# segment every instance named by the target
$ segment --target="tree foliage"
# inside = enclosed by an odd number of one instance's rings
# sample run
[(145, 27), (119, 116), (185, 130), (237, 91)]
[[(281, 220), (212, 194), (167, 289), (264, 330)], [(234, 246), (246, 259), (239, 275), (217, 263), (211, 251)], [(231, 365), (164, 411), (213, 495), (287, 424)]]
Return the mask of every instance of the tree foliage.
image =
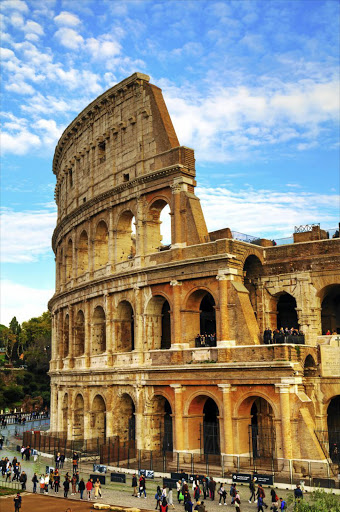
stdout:
[[(340, 512), (340, 498), (337, 496), (326, 492), (322, 490), (316, 490), (306, 499), (301, 500), (300, 503), (296, 503), (294, 507), (294, 512)], [(288, 504), (292, 504), (294, 500), (291, 496), (289, 500), (287, 500)], [(289, 511), (291, 508), (289, 506)]]

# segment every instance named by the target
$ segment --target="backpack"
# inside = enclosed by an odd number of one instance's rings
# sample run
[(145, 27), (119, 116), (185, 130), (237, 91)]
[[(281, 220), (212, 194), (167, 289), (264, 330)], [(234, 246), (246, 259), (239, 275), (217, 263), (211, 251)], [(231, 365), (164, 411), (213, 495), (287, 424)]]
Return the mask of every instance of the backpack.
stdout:
[[(281, 510), (286, 510), (287, 508), (287, 503), (283, 500), (281, 503)], [(282, 506), (283, 504), (283, 508)]]

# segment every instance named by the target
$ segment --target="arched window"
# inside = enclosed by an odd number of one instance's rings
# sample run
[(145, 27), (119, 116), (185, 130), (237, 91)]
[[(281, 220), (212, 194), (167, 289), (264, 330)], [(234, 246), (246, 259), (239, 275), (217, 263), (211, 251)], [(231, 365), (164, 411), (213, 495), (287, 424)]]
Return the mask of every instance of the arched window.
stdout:
[(92, 351), (94, 355), (99, 354), (105, 352), (106, 348), (106, 319), (104, 309), (100, 306), (96, 306), (93, 316), (93, 323), (92, 346)]
[(171, 346), (171, 329), (170, 306), (167, 300), (163, 296), (157, 295), (151, 298), (146, 309), (145, 320), (146, 341), (148, 349), (169, 349)]
[(79, 439), (80, 440), (84, 439), (84, 400), (82, 396), (83, 395), (78, 394), (75, 400), (75, 402), (73, 414), (74, 419), (73, 424), (73, 439), (75, 440)]
[(80, 310), (77, 314), (75, 328), (75, 341), (74, 353), (75, 357), (83, 355), (85, 350), (85, 320), (84, 313)]
[(133, 258), (136, 253), (136, 240), (135, 223), (135, 219), (132, 212), (129, 210), (122, 213), (119, 219), (117, 227), (116, 238), (116, 250), (117, 262), (126, 261)]
[(292, 328), (297, 329), (299, 328), (298, 319), (296, 309), (296, 299), (291, 295), (287, 293), (282, 293), (279, 297), (277, 304), (277, 329), (289, 327), (288, 329)]
[(257, 295), (258, 291), (258, 281), (261, 276), (263, 272), (262, 262), (255, 255), (251, 255), (246, 258), (243, 269), (244, 277), (244, 284), (249, 292), (249, 297), (256, 319), (258, 316), (258, 299)]
[(95, 270), (104, 266), (108, 263), (108, 231), (106, 223), (104, 221), (100, 221), (97, 227), (95, 236), (94, 251), (94, 268)]
[(216, 322), (215, 301), (212, 295), (206, 290), (199, 289), (191, 294), (187, 302), (185, 317), (185, 335), (188, 341), (196, 344), (196, 346), (216, 346)]
[(102, 441), (106, 439), (106, 407), (105, 403), (103, 399), (100, 395), (96, 395), (93, 401), (92, 409), (91, 422), (91, 430), (92, 436), (95, 440), (97, 438)]
[(150, 408), (150, 428), (151, 436), (150, 443), (154, 450), (158, 450), (163, 452), (171, 452), (173, 449), (173, 434), (172, 413), (172, 409), (170, 403), (165, 397), (156, 395), (152, 400)]
[(73, 274), (73, 244), (71, 238), (68, 242), (67, 246), (66, 259), (66, 281), (70, 280), (72, 278)]
[(323, 298), (321, 306), (322, 310), (321, 309), (322, 334), (331, 333), (335, 333), (340, 334), (340, 285), (331, 285), (326, 288), (323, 292)]
[(340, 395), (335, 396), (337, 397), (332, 398), (328, 407), (327, 412), (328, 440), (329, 438), (329, 453), (333, 463), (339, 464), (340, 460), (340, 456), (339, 452), (340, 446)]
[(69, 315), (67, 314), (64, 319), (63, 332), (63, 358), (65, 358), (68, 356), (69, 350), (69, 328), (70, 330), (69, 321)]
[(78, 275), (82, 275), (83, 274), (89, 270), (88, 261), (88, 236), (86, 231), (84, 230), (81, 234), (79, 239), (78, 246), (78, 260), (77, 271)]
[(128, 352), (134, 350), (134, 319), (133, 310), (131, 304), (127, 301), (123, 301), (119, 303), (117, 310), (117, 320), (115, 323), (117, 346), (117, 352)]
[(150, 207), (148, 214), (146, 230), (147, 236), (147, 253), (155, 252), (163, 249), (171, 244), (171, 225), (170, 208), (166, 201), (159, 199), (154, 202)]
[(115, 415), (117, 419), (117, 435), (119, 435), (120, 442), (125, 443), (130, 442), (133, 447), (135, 442), (136, 436), (135, 413), (135, 405), (131, 397), (125, 392), (119, 399), (116, 405), (115, 410)]
[(220, 454), (220, 445), (219, 410), (217, 404), (213, 399), (203, 394), (194, 398), (190, 404), (188, 411), (188, 422), (190, 430), (189, 449), (192, 450), (199, 450), (201, 454)]

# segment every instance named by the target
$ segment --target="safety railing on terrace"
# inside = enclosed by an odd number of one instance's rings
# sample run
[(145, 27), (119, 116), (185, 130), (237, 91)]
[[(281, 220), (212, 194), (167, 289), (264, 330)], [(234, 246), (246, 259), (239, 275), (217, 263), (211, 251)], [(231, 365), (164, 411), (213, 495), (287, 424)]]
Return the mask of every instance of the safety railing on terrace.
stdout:
[[(256, 245), (260, 245), (260, 241), (263, 237), (245, 234), (235, 231), (231, 231), (233, 239), (249, 243)], [(292, 234), (291, 236), (279, 238), (275, 238), (271, 239), (275, 245), (279, 246), (283, 245), (294, 244), (294, 239)], [(339, 237), (339, 229), (337, 228), (324, 229), (328, 235), (328, 239)], [(299, 230), (294, 232), (300, 232)]]

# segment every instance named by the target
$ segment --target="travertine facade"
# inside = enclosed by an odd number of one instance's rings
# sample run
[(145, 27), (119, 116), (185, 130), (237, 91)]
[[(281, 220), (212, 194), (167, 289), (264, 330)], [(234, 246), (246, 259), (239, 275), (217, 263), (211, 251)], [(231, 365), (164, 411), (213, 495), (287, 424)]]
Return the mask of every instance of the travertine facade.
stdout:
[[(52, 168), (57, 178), (56, 193), (58, 220), (53, 239), (57, 270), (56, 292), (49, 304), (53, 321), (53, 343), (51, 367), (51, 431), (66, 432), (70, 439), (119, 436), (122, 441), (135, 437), (139, 449), (154, 449), (161, 447), (178, 451), (220, 453), (229, 455), (256, 452), (277, 458), (322, 460), (326, 457), (315, 431), (325, 431), (335, 422), (332, 412), (340, 394), (337, 337), (321, 336), (323, 330), (339, 331), (340, 239), (320, 240), (321, 236), (314, 233), (313, 240), (278, 247), (265, 240), (256, 245), (233, 240), (229, 229), (209, 234), (196, 192), (194, 150), (180, 146), (160, 89), (149, 83), (148, 76), (136, 73), (100, 96), (83, 111), (64, 132), (56, 149)], [(305, 334), (305, 345), (264, 345), (261, 338), (264, 328), (300, 326)], [(171, 247), (162, 246), (160, 214), (168, 204), (171, 211)], [(195, 337), (200, 333), (212, 334), (216, 329), (216, 347), (195, 347)]]

